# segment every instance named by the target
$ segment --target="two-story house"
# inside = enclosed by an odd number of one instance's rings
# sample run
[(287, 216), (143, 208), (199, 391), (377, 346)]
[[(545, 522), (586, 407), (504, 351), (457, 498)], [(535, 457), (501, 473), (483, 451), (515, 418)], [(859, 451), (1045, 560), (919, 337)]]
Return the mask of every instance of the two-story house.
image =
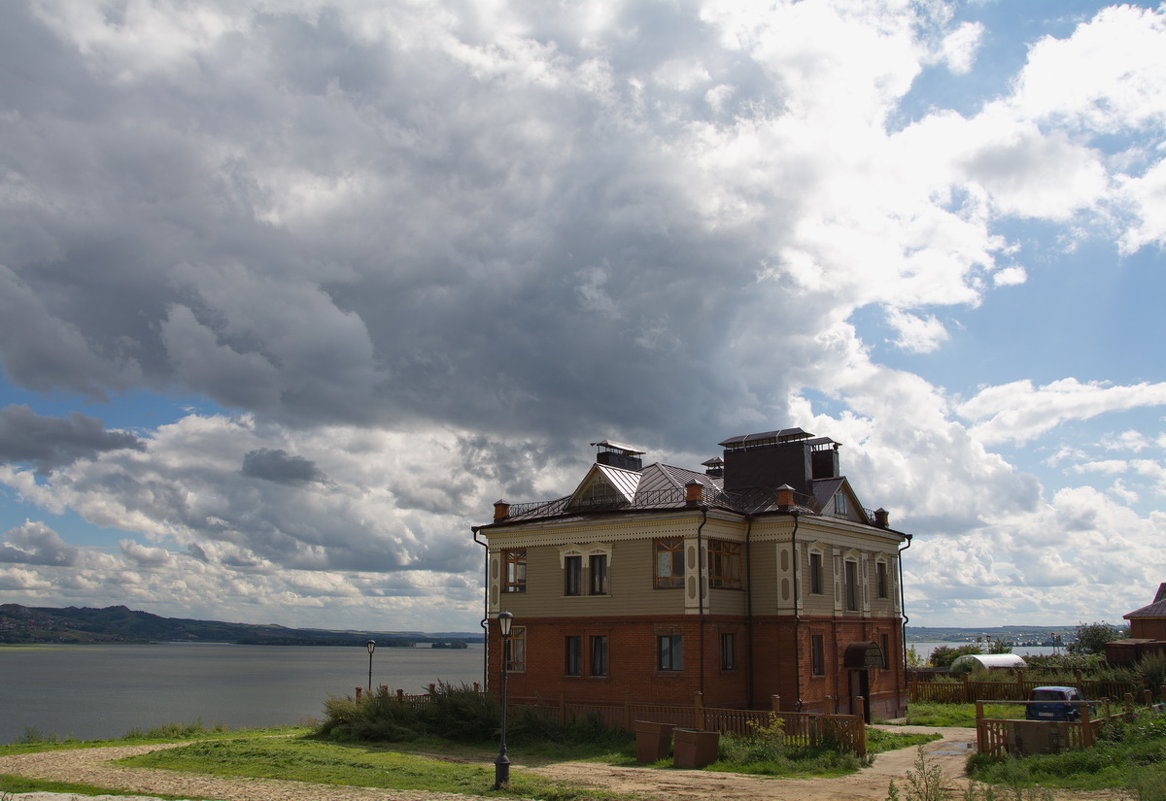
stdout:
[(642, 466), (643, 451), (611, 441), (598, 442), (597, 460), (570, 494), (551, 501), (517, 504), (496, 502), (493, 523), (473, 528), (486, 550), (486, 604), (490, 677), (502, 669), (496, 615), (505, 609), (515, 616), (506, 656), (510, 692), (517, 696), (603, 701), (637, 700), (689, 704), (698, 690), (708, 706), (769, 708), (772, 695), (780, 695), (782, 709), (850, 711), (858, 695), (877, 716), (896, 717), (906, 708), (900, 554), (911, 537), (890, 528), (885, 510), (867, 511), (839, 469), (838, 444), (795, 428), (734, 437), (722, 442), (723, 456), (706, 461), (702, 472), (658, 463)]

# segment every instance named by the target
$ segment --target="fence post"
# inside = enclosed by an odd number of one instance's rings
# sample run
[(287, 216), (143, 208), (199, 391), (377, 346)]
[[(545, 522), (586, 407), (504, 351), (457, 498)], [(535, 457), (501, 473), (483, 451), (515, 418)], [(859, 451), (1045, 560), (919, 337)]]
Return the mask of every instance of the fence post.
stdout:
[(404, 703), (404, 693), (403, 689), (399, 688), (396, 690), (396, 694), (398, 702), (402, 704)]
[(1126, 713), (1132, 713), (1134, 705), (1134, 698), (1133, 694), (1128, 692), (1124, 694), (1123, 703)]
[(624, 697), (624, 728), (628, 731), (632, 731), (633, 729), (631, 705), (631, 695), (630, 690), (625, 690)]
[(476, 694), (481, 692), (480, 684), (477, 680), (472, 683), (473, 690)]
[(984, 710), (984, 703), (980, 700), (975, 700), (976, 730), (976, 749), (978, 753), (985, 753), (987, 741), (987, 735), (986, 726), (983, 722)]
[(1159, 699), (1164, 702), (1166, 702), (1166, 684), (1162, 684), (1159, 688)]
[(969, 681), (969, 673), (961, 673), (960, 678), (963, 690), (964, 702), (969, 703), (977, 700), (972, 697), (973, 693), (971, 691)]
[(771, 709), (775, 716), (780, 714), (780, 695), (776, 694), (771, 695)]
[(565, 726), (568, 722), (567, 718), (566, 691), (560, 691), (559, 696), (559, 723)]
[(359, 687), (355, 687), (355, 699), (359, 701), (362, 697), (363, 688)]
[(1080, 707), (1079, 725), (1081, 726), (1081, 739), (1082, 747), (1087, 748), (1094, 745), (1093, 727), (1090, 718), (1090, 705), (1084, 702)]
[(857, 730), (854, 744), (856, 751), (859, 756), (865, 756), (867, 751), (867, 747), (865, 725), (865, 698), (861, 696), (857, 696), (855, 700), (855, 711), (858, 717), (857, 726)]
[(697, 691), (694, 697), (694, 708), (695, 724), (694, 728), (700, 730), (704, 730), (705, 719), (702, 701), (703, 692)]
[(1148, 689), (1143, 689), (1143, 705), (1148, 707), (1152, 705), (1152, 692)]

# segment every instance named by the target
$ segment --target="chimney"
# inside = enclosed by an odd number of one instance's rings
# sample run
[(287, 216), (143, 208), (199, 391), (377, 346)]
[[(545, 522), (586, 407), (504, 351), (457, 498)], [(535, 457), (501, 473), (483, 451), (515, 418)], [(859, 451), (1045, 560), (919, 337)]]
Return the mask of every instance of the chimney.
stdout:
[(596, 463), (627, 470), (638, 471), (642, 469), (642, 456), (645, 452), (632, 446), (607, 440), (590, 443), (597, 448)]
[(685, 485), (686, 501), (686, 506), (695, 506), (699, 504), (703, 501), (703, 493), (704, 485), (697, 480), (693, 479)]
[(510, 504), (504, 500), (499, 500), (494, 503), (494, 522), (498, 522), (507, 518), (509, 514)]
[(878, 527), (887, 528), (889, 524), (889, 515), (888, 511), (881, 507), (874, 512), (875, 522)]
[(783, 509), (788, 509), (794, 506), (795, 502), (795, 489), (786, 483), (776, 489), (776, 501), (778, 506)]

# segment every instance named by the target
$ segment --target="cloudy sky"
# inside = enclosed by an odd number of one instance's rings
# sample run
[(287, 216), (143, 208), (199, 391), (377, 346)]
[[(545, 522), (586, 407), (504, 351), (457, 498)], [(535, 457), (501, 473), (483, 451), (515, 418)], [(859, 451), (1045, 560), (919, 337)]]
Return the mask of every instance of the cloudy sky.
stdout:
[(337, 628), (477, 630), (483, 554), (469, 527), (489, 520), (493, 500), (545, 500), (572, 491), (602, 437), (637, 443), (655, 460), (696, 468), (728, 436), (795, 425), (843, 443), (842, 465), (866, 506), (890, 509), (893, 525), (916, 536), (905, 560), (908, 614), (919, 625), (1068, 624), (1111, 619), (1147, 603), (1166, 576), (1166, 322), (1166, 7), (1062, 0), (719, 2), (409, 2), (281, 0), (13, 0), (0, 23), (0, 601), (46, 606), (123, 604), (159, 614)]

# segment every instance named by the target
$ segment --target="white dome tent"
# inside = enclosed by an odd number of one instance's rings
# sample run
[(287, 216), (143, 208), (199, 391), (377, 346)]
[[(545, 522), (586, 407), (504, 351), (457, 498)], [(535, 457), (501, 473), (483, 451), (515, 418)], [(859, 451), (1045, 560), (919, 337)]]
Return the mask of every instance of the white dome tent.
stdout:
[(969, 654), (961, 655), (953, 661), (949, 668), (949, 672), (970, 672), (981, 668), (990, 669), (1005, 669), (1026, 668), (1027, 664), (1021, 656), (1010, 654)]

